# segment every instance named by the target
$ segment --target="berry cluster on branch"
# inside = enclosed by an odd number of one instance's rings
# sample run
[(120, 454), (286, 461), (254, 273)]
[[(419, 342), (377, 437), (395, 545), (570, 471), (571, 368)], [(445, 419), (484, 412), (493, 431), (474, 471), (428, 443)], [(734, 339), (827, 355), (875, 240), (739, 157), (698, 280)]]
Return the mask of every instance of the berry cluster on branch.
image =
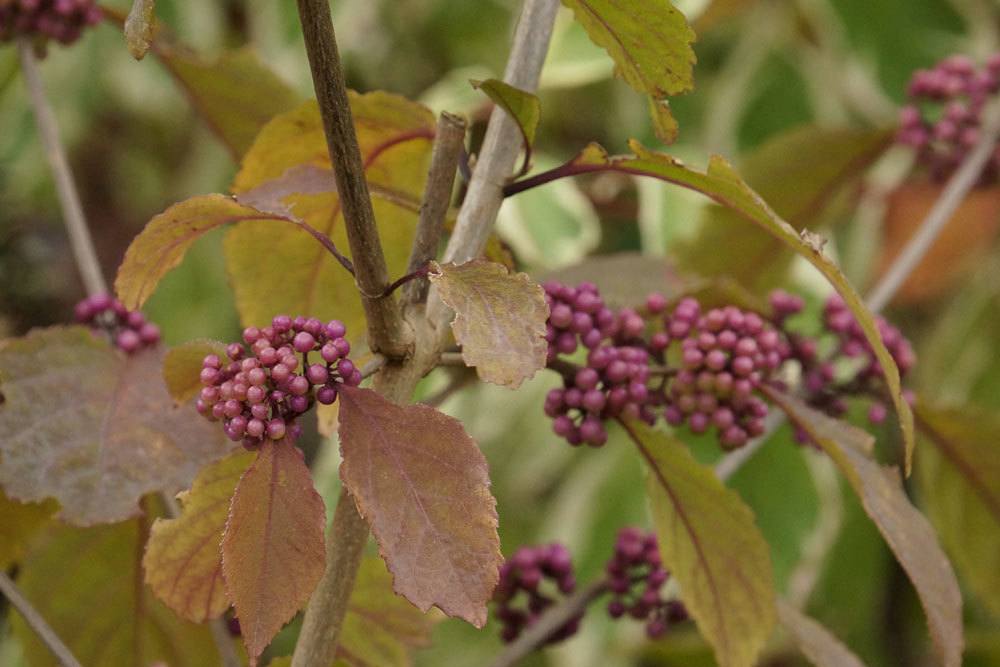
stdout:
[(84, 29), (100, 22), (102, 15), (99, 5), (93, 0), (0, 0), (0, 42), (9, 41), (19, 37), (25, 37), (45, 40), (50, 39), (66, 45), (72, 44), (80, 37)]
[(247, 449), (257, 448), (265, 439), (297, 438), (302, 430), (295, 420), (317, 402), (328, 405), (334, 402), (342, 385), (357, 386), (362, 382), (361, 372), (348, 357), (350, 346), (343, 323), (334, 319), (325, 324), (318, 319), (280, 315), (273, 318), (271, 325), (263, 328), (249, 327), (243, 331), (244, 344), (232, 343), (226, 347), (226, 360), (212, 353), (204, 358), (200, 379), (203, 386), (195, 408), (210, 421), (222, 421), (226, 435), (233, 441), (241, 441)]
[(156, 345), (160, 340), (160, 331), (157, 325), (147, 321), (140, 311), (129, 311), (121, 302), (106, 294), (100, 294), (85, 298), (76, 304), (74, 311), (75, 321), (107, 334), (117, 348), (129, 354), (135, 353), (142, 349)]
[[(602, 446), (607, 440), (606, 420), (618, 418), (638, 418), (652, 425), (661, 415), (668, 424), (699, 434), (714, 430), (723, 449), (737, 449), (764, 432), (769, 407), (759, 390), (765, 383), (785, 390), (797, 373), (802, 385), (796, 388), (810, 404), (838, 418), (847, 411), (847, 398), (858, 397), (872, 400), (868, 417), (876, 423), (885, 419), (887, 390), (880, 366), (857, 321), (838, 294), (826, 300), (819, 336), (805, 336), (787, 323), (804, 309), (803, 299), (778, 289), (769, 296), (769, 312), (761, 313), (732, 305), (706, 309), (695, 299), (687, 296), (671, 306), (661, 293), (648, 295), (643, 313), (629, 307), (614, 311), (606, 306), (596, 286), (587, 282), (573, 288), (551, 280), (543, 286), (550, 306), (548, 365), (563, 376), (563, 387), (549, 391), (543, 409), (552, 420), (554, 432), (572, 445)], [(880, 334), (904, 377), (916, 362), (913, 350), (901, 332), (882, 318), (876, 319)], [(587, 350), (584, 366), (575, 365), (581, 347)]]
[(646, 633), (652, 639), (661, 637), (671, 625), (687, 619), (688, 615), (682, 603), (674, 599), (667, 599), (662, 592), (662, 588), (669, 578), (669, 574), (663, 567), (655, 534), (646, 532), (634, 527), (627, 527), (620, 530), (614, 548), (614, 552), (606, 567), (609, 587), (612, 593), (612, 598), (607, 607), (610, 616), (617, 619), (626, 615), (646, 622)]
[[(917, 149), (919, 161), (925, 166), (934, 180), (943, 181), (950, 177), (964, 159), (966, 155), (979, 141), (982, 113), (987, 101), (1000, 90), (1000, 53), (995, 53), (980, 68), (967, 56), (954, 55), (945, 59), (932, 68), (916, 71), (912, 77), (908, 89), (909, 104), (902, 108), (897, 141)], [(982, 184), (994, 183), (1000, 173), (1000, 146), (983, 172), (981, 179)]]
[[(520, 547), (500, 568), (499, 582), (494, 594), (496, 605), (496, 616), (502, 622), (501, 639), (507, 643), (516, 639), (524, 629), (534, 624), (542, 613), (556, 602), (557, 598), (573, 593), (576, 586), (570, 554), (566, 547), (557, 543), (545, 545)], [(582, 611), (548, 638), (547, 643), (555, 643), (576, 634), (582, 615)]]

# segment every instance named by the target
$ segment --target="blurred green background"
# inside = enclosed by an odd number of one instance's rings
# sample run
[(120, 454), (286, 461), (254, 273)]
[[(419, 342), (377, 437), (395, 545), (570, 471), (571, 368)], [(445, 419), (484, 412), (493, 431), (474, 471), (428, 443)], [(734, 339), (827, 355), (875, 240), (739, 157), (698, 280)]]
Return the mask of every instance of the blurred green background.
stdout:
[[(801, 127), (876, 129), (892, 127), (911, 72), (956, 51), (981, 59), (999, 48), (1000, 6), (993, 0), (678, 0), (698, 34), (694, 92), (671, 101), (682, 131), (670, 153), (702, 166), (710, 153), (721, 153), (740, 165), (762, 147)], [(106, 274), (111, 279), (129, 241), (154, 214), (193, 194), (226, 191), (238, 165), (154, 56), (137, 63), (128, 54), (118, 27), (104, 23), (72, 49), (52, 48), (42, 67)], [(807, 608), (871, 665), (931, 665), (923, 616), (910, 585), (857, 503), (825, 461), (790, 444), (789, 433), (779, 432), (732, 482), (754, 509), (773, 550), (775, 572), (783, 591), (809, 601)], [(516, 392), (476, 385), (443, 406), (461, 419), (489, 458), (505, 554), (522, 544), (562, 540), (573, 550), (581, 582), (597, 575), (620, 526), (648, 523), (638, 459), (617, 434), (600, 450), (572, 450), (552, 434), (541, 410), (542, 396), (557, 380), (542, 374)], [(351, 87), (361, 91), (385, 89), (474, 119), (473, 142), (479, 139), (489, 107), (467, 80), (501, 76), (518, 3), (513, 0), (339, 0), (331, 4)], [(593, 178), (559, 182), (508, 201), (497, 228), (524, 270), (539, 274), (573, 265), (591, 253), (634, 251), (665, 257), (697, 237), (706, 202), (686, 192), (612, 173)], [(20, 76), (14, 48), (0, 45), (0, 338), (69, 319), (73, 303), (83, 295)], [(921, 359), (913, 385), (935, 401), (1000, 407), (1000, 319), (1000, 257), (988, 252), (944, 295), (890, 312), (917, 345)], [(566, 160), (590, 140), (622, 153), (630, 136), (659, 148), (646, 114), (646, 101), (613, 76), (612, 62), (562, 10), (539, 92), (543, 112), (534, 164), (542, 169)], [(180, 40), (208, 58), (247, 44), (303, 98), (312, 92), (294, 3), (262, 0), (158, 1), (156, 14)], [(179, 269), (168, 276), (145, 309), (172, 344), (197, 337), (234, 338), (239, 326), (220, 251), (220, 235), (200, 240)], [(690, 629), (680, 628), (655, 644), (647, 641), (639, 624), (611, 623), (594, 608), (578, 637), (533, 657), (529, 665), (712, 665), (711, 652)], [(831, 250), (860, 289), (871, 283), (879, 240), (879, 217), (860, 215), (863, 184), (898, 183), (906, 172), (906, 156), (889, 156), (845, 194), (847, 204), (823, 215), (833, 238)], [(415, 655), (419, 665), (481, 665), (501, 649), (494, 623), (481, 633), (455, 620), (438, 625), (434, 646)], [(1000, 624), (972, 594), (966, 597), (968, 665), (1000, 665)], [(813, 272), (795, 263), (781, 281), (817, 302), (828, 292)], [(321, 452), (314, 465), (326, 495), (335, 497), (335, 462)], [(777, 641), (765, 660), (770, 666), (801, 664), (793, 650)], [(0, 665), (19, 665), (17, 645), (0, 635)], [(816, 525), (827, 526), (830, 550), (809, 555)], [(885, 450), (893, 452), (895, 433), (890, 427), (878, 435)], [(715, 447), (694, 443), (700, 455), (711, 461)], [(274, 651), (291, 650), (287, 631)], [(428, 394), (444, 382), (436, 376), (427, 380)]]

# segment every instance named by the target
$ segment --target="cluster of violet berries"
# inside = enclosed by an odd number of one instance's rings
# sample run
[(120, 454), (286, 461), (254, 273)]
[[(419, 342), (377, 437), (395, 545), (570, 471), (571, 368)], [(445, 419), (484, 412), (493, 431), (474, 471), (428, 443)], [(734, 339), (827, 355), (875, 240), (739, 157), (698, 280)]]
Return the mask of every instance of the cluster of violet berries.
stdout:
[[(576, 585), (570, 554), (566, 547), (557, 543), (545, 545), (521, 547), (501, 565), (498, 585), (495, 591), (496, 615), (502, 624), (501, 637), (503, 641), (510, 642), (517, 638), (524, 629), (534, 624), (542, 613), (556, 602), (557, 596), (565, 596), (574, 592)], [(554, 643), (570, 637), (577, 632), (582, 615), (582, 611), (549, 637), (547, 643)]]
[(638, 620), (646, 620), (646, 634), (652, 639), (661, 637), (672, 624), (687, 619), (687, 613), (681, 601), (664, 599), (661, 590), (669, 578), (669, 574), (663, 567), (655, 534), (646, 532), (634, 527), (627, 527), (620, 530), (614, 547), (614, 552), (606, 567), (608, 586), (613, 596), (607, 607), (610, 616), (617, 619), (627, 615)]
[[(670, 307), (665, 296), (654, 293), (647, 297), (643, 316), (633, 309), (610, 310), (593, 284), (585, 282), (574, 288), (552, 281), (543, 285), (550, 308), (548, 366), (563, 375), (563, 386), (549, 391), (543, 407), (555, 433), (571, 444), (603, 445), (607, 441), (606, 420), (620, 417), (637, 418), (653, 424), (660, 415), (672, 426), (686, 425), (694, 434), (714, 430), (723, 449), (737, 449), (764, 432), (768, 406), (758, 391), (765, 384), (785, 389), (786, 363), (795, 361), (800, 367), (807, 402), (833, 416), (844, 415), (848, 396), (874, 398), (868, 417), (877, 424), (887, 416), (884, 381), (880, 365), (852, 313), (837, 294), (829, 298), (824, 308), (822, 333), (816, 337), (803, 336), (787, 326), (788, 319), (804, 310), (803, 299), (778, 289), (771, 294), (768, 316), (732, 305), (704, 310), (698, 301), (687, 296)], [(887, 347), (904, 377), (915, 364), (913, 349), (899, 330), (880, 317), (875, 320)], [(575, 365), (581, 347), (587, 351), (585, 366)]]
[[(494, 594), (495, 614), (502, 625), (500, 636), (504, 642), (512, 642), (526, 629), (536, 623), (545, 610), (575, 591), (576, 584), (570, 554), (564, 545), (553, 543), (546, 545), (520, 547), (501, 567), (498, 585)], [(680, 601), (663, 599), (661, 590), (669, 576), (662, 566), (655, 536), (635, 528), (624, 528), (619, 533), (612, 556), (606, 566), (606, 586), (612, 597), (607, 608), (610, 616), (616, 620), (626, 615), (646, 622), (647, 635), (651, 638), (661, 637), (670, 625), (688, 617)], [(584, 614), (582, 610), (546, 639), (546, 643), (555, 643), (564, 640), (577, 632)]]
[(155, 345), (160, 342), (160, 331), (157, 325), (147, 321), (140, 311), (128, 311), (121, 302), (106, 294), (101, 294), (88, 297), (78, 302), (74, 309), (75, 321), (107, 333), (116, 347), (126, 353), (131, 354)]
[(99, 23), (102, 17), (101, 9), (94, 0), (0, 0), (0, 43), (20, 37), (51, 39), (67, 45), (77, 41), (85, 28)]
[(223, 421), (225, 434), (233, 441), (241, 441), (247, 449), (257, 448), (265, 439), (297, 438), (302, 428), (294, 421), (317, 402), (328, 405), (336, 400), (341, 385), (356, 386), (362, 382), (361, 372), (348, 357), (350, 348), (343, 323), (333, 320), (325, 324), (316, 318), (275, 316), (271, 325), (263, 328), (249, 327), (243, 331), (244, 344), (232, 343), (226, 347), (226, 360), (212, 353), (204, 358), (200, 378), (203, 385), (196, 409), (211, 421)]
[[(989, 98), (1000, 90), (1000, 53), (995, 53), (980, 68), (967, 56), (954, 55), (945, 59), (932, 68), (915, 71), (908, 88), (909, 104), (900, 111), (900, 128), (896, 140), (917, 149), (921, 163), (927, 167), (932, 178), (941, 182), (949, 177), (979, 140), (982, 111)], [(1000, 171), (1000, 146), (982, 176), (984, 184), (995, 181)]]

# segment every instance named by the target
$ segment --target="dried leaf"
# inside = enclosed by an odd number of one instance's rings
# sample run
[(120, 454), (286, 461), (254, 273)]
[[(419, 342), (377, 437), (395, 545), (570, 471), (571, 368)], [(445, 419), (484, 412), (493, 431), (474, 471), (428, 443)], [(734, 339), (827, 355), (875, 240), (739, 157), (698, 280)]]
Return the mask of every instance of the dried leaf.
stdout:
[(325, 568), (325, 510), (301, 451), (288, 440), (265, 440), (255, 461), (240, 479), (233, 496), (222, 542), (222, 569), (227, 595), (233, 601), (252, 667), (275, 634), (306, 604)]
[(486, 606), (498, 580), (498, 570), (501, 563), (495, 501), (490, 492), (486, 459), (458, 421), (426, 405), (397, 406), (371, 390), (343, 387), (340, 397), (340, 434), (343, 457), (341, 477), (373, 531), (394, 580), (394, 589), (422, 610), (437, 606), (450, 616), (458, 616), (481, 628), (487, 619)]
[(169, 393), (177, 404), (184, 403), (197, 396), (203, 386), (200, 381), (200, 374), (205, 356), (213, 353), (225, 359), (225, 344), (220, 342), (206, 339), (199, 339), (186, 342), (168, 350), (164, 358), (163, 367), (163, 374)]
[[(263, 325), (279, 312), (310, 314), (321, 319), (342, 319), (352, 336), (365, 331), (362, 305), (353, 279), (316, 241), (289, 225), (254, 221), (237, 225), (227, 233), (224, 243), (227, 267), (236, 293), (237, 308), (245, 325)], [(376, 92), (363, 95), (349, 94), (375, 215), (391, 275), (400, 275), (406, 268), (428, 166), (435, 123), (434, 115), (424, 107), (397, 96)], [(269, 207), (277, 203), (330, 238), (347, 255), (348, 245), (317, 103), (311, 102), (277, 117), (265, 127), (244, 159), (232, 188), (239, 198)], [(322, 190), (323, 179), (329, 186)]]
[(856, 656), (838, 639), (830, 633), (828, 629), (802, 613), (789, 603), (779, 599), (777, 603), (778, 619), (806, 657), (817, 667), (864, 667), (864, 663)]
[(433, 265), (429, 280), (436, 285), (442, 299), (455, 313), (452, 329), (457, 342), (462, 346), (462, 355), (467, 365), (476, 367), (479, 377), (486, 381), (515, 389), (545, 366), (547, 345), (545, 338), (548, 311), (543, 290), (524, 273), (512, 275), (500, 264), (483, 260), (473, 260), (460, 265)]
[[(18, 574), (17, 583), (25, 595), (82, 664), (91, 667), (168, 664), (172, 667), (201, 667), (218, 664), (218, 652), (207, 627), (183, 621), (156, 600), (147, 588), (142, 585), (139, 559), (143, 534), (139, 519), (116, 524), (82, 529), (59, 526), (48, 532), (25, 559)], [(27, 664), (36, 667), (57, 665), (51, 653), (17, 614), (12, 616), (14, 635), (24, 651)]]
[(412, 664), (409, 654), (410, 649), (429, 645), (434, 622), (431, 616), (420, 611), (405, 599), (395, 594), (392, 589), (392, 578), (382, 560), (376, 556), (368, 556), (362, 562), (348, 604), (348, 608), (337, 649), (337, 657), (351, 667), (407, 667)]
[(0, 489), (0, 571), (5, 571), (22, 558), (28, 542), (49, 520), (58, 510), (58, 503), (50, 499), (42, 503), (20, 503), (9, 498)]
[(231, 447), (217, 426), (205, 421), (190, 406), (174, 407), (161, 375), (163, 353), (159, 349), (143, 351), (127, 358), (84, 327), (57, 327), (34, 330), (23, 338), (12, 341), (0, 351), (0, 385), (6, 400), (0, 408), (0, 481), (9, 496), (26, 502), (54, 497), (63, 505), (59, 517), (70, 523), (83, 526), (116, 521), (139, 514), (138, 500), (143, 494), (159, 491), (174, 493), (189, 486), (200, 467), (223, 456)]
[(132, 7), (124, 23), (124, 31), (127, 47), (131, 55), (137, 60), (142, 60), (150, 48), (153, 38), (155, 26), (155, 6), (156, 0), (134, 0)]
[(1000, 462), (996, 455), (997, 444), (1000, 440), (1000, 419), (995, 412), (968, 407), (946, 409), (933, 406), (921, 401), (916, 410), (918, 431), (924, 440), (917, 461), (917, 476), (921, 501), (962, 578), (994, 614), (1000, 616)]
[(679, 160), (668, 155), (651, 151), (632, 140), (633, 156), (610, 157), (600, 145), (590, 144), (570, 162), (559, 168), (562, 176), (604, 171), (614, 171), (657, 178), (701, 193), (757, 225), (784, 245), (803, 257), (819, 270), (842, 297), (861, 327), (880, 364), (898, 416), (905, 448), (905, 471), (909, 473), (914, 445), (913, 415), (907, 401), (903, 398), (898, 369), (881, 339), (873, 316), (838, 267), (819, 250), (803, 240), (794, 228), (777, 215), (760, 196), (749, 187), (723, 158), (712, 155), (707, 171), (703, 173), (688, 168)]
[(575, 18), (584, 28), (593, 42), (607, 51), (616, 64), (615, 72), (635, 90), (650, 97), (650, 109), (657, 135), (667, 143), (671, 143), (676, 136), (676, 124), (665, 101), (666, 97), (690, 91), (693, 87), (693, 69), (696, 59), (692, 46), (695, 36), (682, 13), (668, 0), (653, 0), (645, 2), (624, 3), (613, 0), (562, 0), (563, 4), (573, 10)]
[(622, 423), (648, 465), (647, 487), (664, 564), (680, 586), (682, 600), (695, 620), (701, 633), (714, 648), (716, 658), (721, 667), (752, 667), (775, 626), (775, 595), (769, 548), (755, 523), (753, 512), (735, 492), (723, 486), (711, 470), (697, 463), (683, 444), (663, 432), (655, 431), (638, 420)]
[(180, 517), (172, 519), (157, 519), (153, 524), (143, 559), (145, 580), (157, 597), (182, 618), (198, 623), (220, 616), (230, 605), (222, 577), (222, 559), (220, 547), (231, 500), (238, 482), (255, 458), (251, 452), (239, 451), (203, 469), (195, 479), (191, 490), (178, 495), (183, 508)]
[(960, 666), (964, 643), (962, 620), (962, 598), (955, 575), (938, 542), (930, 523), (908, 500), (896, 468), (882, 466), (869, 458), (855, 446), (841, 441), (840, 434), (855, 429), (809, 407), (798, 399), (765, 386), (766, 394), (787, 413), (792, 421), (807, 433), (832, 459), (848, 480), (864, 507), (915, 587), (927, 617), (929, 629), (941, 662), (947, 667)]
[(470, 81), (474, 88), (481, 90), (495, 103), (508, 113), (518, 126), (527, 151), (533, 147), (537, 128), (540, 118), (541, 109), (537, 96), (531, 93), (517, 88), (497, 79), (489, 79), (482, 81)]

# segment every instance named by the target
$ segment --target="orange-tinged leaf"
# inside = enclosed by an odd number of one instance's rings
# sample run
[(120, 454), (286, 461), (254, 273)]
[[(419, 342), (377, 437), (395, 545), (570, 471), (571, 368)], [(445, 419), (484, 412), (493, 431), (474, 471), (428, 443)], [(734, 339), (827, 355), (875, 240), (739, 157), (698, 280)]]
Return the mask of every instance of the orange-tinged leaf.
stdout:
[(23, 557), (28, 541), (45, 525), (58, 509), (58, 503), (52, 500), (48, 500), (42, 503), (21, 503), (8, 498), (0, 489), (0, 571), (5, 571)]
[(220, 342), (207, 339), (198, 339), (183, 343), (168, 350), (164, 358), (163, 367), (163, 374), (169, 393), (177, 403), (184, 403), (197, 396), (203, 386), (200, 381), (200, 374), (205, 356), (213, 353), (225, 359), (225, 344)]
[(183, 511), (177, 519), (155, 519), (143, 558), (145, 581), (160, 600), (181, 617), (197, 623), (219, 616), (230, 606), (222, 579), (222, 559), (220, 547), (231, 500), (238, 482), (255, 457), (251, 452), (239, 451), (203, 469), (195, 479), (191, 490), (179, 495)]
[(765, 386), (766, 394), (784, 410), (791, 420), (828, 454), (848, 480), (864, 507), (915, 587), (927, 617), (929, 629), (940, 660), (945, 667), (956, 667), (960, 665), (964, 645), (961, 595), (954, 572), (939, 544), (930, 523), (908, 500), (896, 468), (881, 466), (853, 444), (845, 444), (839, 436), (846, 430), (854, 430), (862, 437), (862, 432), (811, 408), (798, 399)]
[[(287, 225), (253, 222), (237, 225), (225, 235), (226, 264), (234, 286), (238, 310), (245, 325), (262, 325), (279, 313), (305, 313), (323, 319), (341, 319), (353, 335), (365, 331), (363, 312), (354, 279), (314, 240)], [(349, 95), (375, 215), (391, 275), (400, 275), (406, 268), (428, 166), (435, 123), (433, 114), (423, 106), (394, 95), (378, 92)], [(317, 104), (309, 102), (272, 120), (261, 132), (244, 159), (232, 186), (239, 199), (270, 208), (276, 203), (327, 236), (347, 255), (349, 246), (343, 223)], [(328, 185), (324, 190), (319, 180), (325, 173)]]
[(648, 465), (647, 487), (661, 553), (666, 567), (679, 584), (681, 597), (696, 622), (701, 633), (714, 648), (716, 659), (721, 667), (752, 667), (771, 634), (776, 620), (775, 595), (769, 547), (755, 523), (753, 512), (734, 491), (725, 487), (710, 469), (698, 463), (681, 442), (638, 421), (629, 421), (622, 423)]
[(481, 628), (487, 617), (486, 607), (495, 587), (501, 562), (495, 501), (490, 492), (487, 462), (473, 440), (466, 434), (460, 422), (426, 405), (399, 406), (368, 389), (343, 387), (340, 396), (341, 477), (373, 531), (394, 580), (394, 590), (424, 611), (435, 605), (450, 616), (458, 616)]
[(51, 497), (61, 502), (60, 518), (77, 526), (116, 521), (139, 514), (138, 500), (143, 494), (159, 491), (173, 493), (188, 487), (201, 466), (222, 456), (232, 448), (217, 426), (201, 418), (191, 406), (175, 407), (161, 376), (163, 352), (152, 348), (127, 357), (83, 327), (55, 327), (35, 330), (0, 349), (0, 390), (6, 399), (0, 406), (0, 483), (10, 497), (24, 501), (36, 501)]
[(774, 212), (764, 200), (742, 180), (729, 163), (720, 156), (711, 156), (707, 171), (701, 172), (688, 168), (679, 160), (668, 155), (648, 150), (635, 140), (629, 145), (635, 155), (610, 157), (601, 146), (592, 143), (569, 162), (536, 180), (529, 178), (508, 188), (507, 193), (514, 194), (532, 185), (559, 177), (604, 171), (613, 171), (656, 178), (703, 194), (755, 224), (816, 267), (841, 296), (861, 327), (879, 362), (899, 419), (905, 450), (905, 472), (909, 475), (915, 443), (912, 411), (903, 396), (898, 369), (882, 340), (873, 316), (859, 295), (840, 270), (823, 252), (824, 239), (806, 230), (800, 233)]
[(441, 298), (455, 313), (452, 329), (457, 342), (462, 346), (462, 355), (467, 365), (476, 367), (480, 379), (515, 389), (545, 366), (547, 346), (545, 338), (548, 309), (542, 288), (523, 273), (510, 275), (503, 265), (483, 260), (473, 260), (460, 265), (448, 264), (441, 266), (434, 264), (428, 277), (438, 288)]
[(777, 603), (777, 610), (780, 623), (788, 632), (805, 656), (817, 667), (864, 667), (864, 663), (825, 627), (807, 616), (790, 604), (779, 599)]
[(222, 569), (227, 595), (233, 601), (241, 626), (242, 635), (253, 665), (278, 631), (306, 604), (325, 568), (325, 508), (321, 497), (316, 491), (302, 452), (288, 439), (277, 441), (267, 440), (261, 445), (257, 459), (244, 473), (233, 496), (222, 542)]
[[(87, 667), (149, 666), (166, 663), (171, 667), (204, 667), (218, 664), (218, 652), (208, 628), (182, 620), (160, 603), (142, 583), (139, 560), (144, 532), (140, 518), (119, 523), (82, 529), (53, 524), (29, 552), (18, 572), (17, 583), (31, 603), (80, 662)], [(11, 616), (14, 636), (24, 650), (25, 664), (35, 667), (53, 667), (57, 664), (50, 651), (16, 613)]]

